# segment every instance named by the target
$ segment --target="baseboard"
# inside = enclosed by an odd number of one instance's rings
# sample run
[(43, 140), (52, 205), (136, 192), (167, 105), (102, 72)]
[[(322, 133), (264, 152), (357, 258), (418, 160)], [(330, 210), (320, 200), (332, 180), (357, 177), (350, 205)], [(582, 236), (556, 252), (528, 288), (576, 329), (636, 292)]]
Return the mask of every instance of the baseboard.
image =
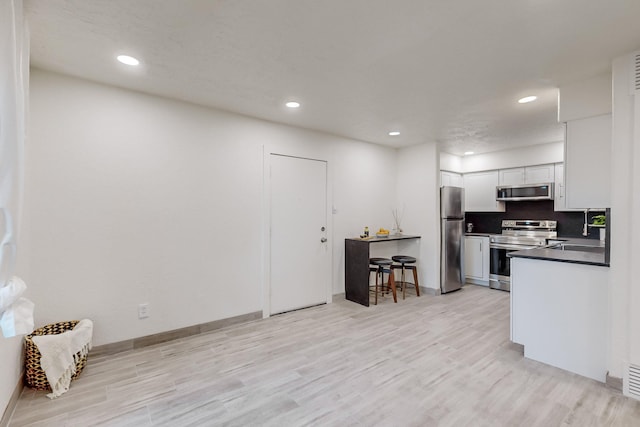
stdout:
[(420, 286), (420, 290), (422, 294), (426, 295), (430, 295), (435, 296), (441, 295), (441, 289), (437, 289)]
[(472, 284), (482, 286), (489, 287), (489, 283), (488, 281), (478, 280), (479, 279), (466, 278), (465, 281), (466, 284)]
[(614, 377), (609, 375), (608, 371), (606, 375), (605, 385), (610, 388), (614, 389), (621, 392), (623, 391), (623, 379), (618, 377)]
[(93, 356), (109, 355), (162, 343), (178, 339), (209, 332), (229, 326), (249, 322), (255, 320), (262, 319), (262, 311), (242, 315), (178, 329), (118, 342), (93, 347), (91, 354)]
[[(436, 296), (441, 294), (441, 290), (439, 289), (430, 288), (422, 286), (419, 286), (421, 294), (430, 295)], [(336, 294), (332, 294), (332, 301), (334, 302), (347, 299), (346, 298), (346, 294), (344, 293), (340, 293)]]
[(333, 294), (332, 297), (332, 302), (339, 301), (337, 300), (342, 300), (346, 299), (346, 295), (343, 291), (343, 293)]
[(9, 401), (7, 406), (4, 411), (2, 418), (0, 420), (0, 427), (8, 427), (10, 419), (14, 411), (20, 396), (24, 388), (23, 379), (23, 373), (21, 373), (20, 378)]
[(512, 342), (511, 340), (507, 345), (507, 348), (514, 351), (519, 354), (523, 356), (524, 356), (524, 345)]

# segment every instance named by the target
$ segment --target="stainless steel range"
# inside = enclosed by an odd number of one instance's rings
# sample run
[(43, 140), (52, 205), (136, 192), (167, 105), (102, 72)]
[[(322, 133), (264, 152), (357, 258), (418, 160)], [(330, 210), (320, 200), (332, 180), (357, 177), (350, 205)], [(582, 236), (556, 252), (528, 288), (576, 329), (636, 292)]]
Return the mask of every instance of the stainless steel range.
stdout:
[(535, 248), (545, 246), (548, 239), (557, 238), (557, 222), (552, 220), (502, 220), (502, 234), (490, 236), (490, 287), (496, 289), (510, 291), (510, 259), (506, 254), (510, 252)]

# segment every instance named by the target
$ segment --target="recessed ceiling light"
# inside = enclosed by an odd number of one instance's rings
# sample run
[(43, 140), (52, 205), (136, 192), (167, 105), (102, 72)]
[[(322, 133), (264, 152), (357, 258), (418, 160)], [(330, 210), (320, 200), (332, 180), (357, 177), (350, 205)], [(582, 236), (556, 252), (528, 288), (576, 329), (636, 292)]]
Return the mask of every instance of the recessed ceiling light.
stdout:
[(398, 131), (391, 131), (387, 134), (390, 136), (396, 136), (400, 135), (400, 132)]
[(472, 155), (475, 153), (472, 151), (468, 151), (464, 152), (464, 155)]
[(298, 108), (302, 105), (298, 102), (294, 101), (290, 101), (285, 104), (287, 108)]
[(122, 63), (128, 65), (134, 66), (138, 66), (140, 61), (138, 59), (131, 56), (125, 55), (119, 55), (118, 57), (117, 55), (117, 60)]
[(518, 100), (518, 103), (522, 103), (520, 104), (532, 102), (536, 100), (537, 98), (537, 96), (528, 96), (523, 98), (522, 98)]

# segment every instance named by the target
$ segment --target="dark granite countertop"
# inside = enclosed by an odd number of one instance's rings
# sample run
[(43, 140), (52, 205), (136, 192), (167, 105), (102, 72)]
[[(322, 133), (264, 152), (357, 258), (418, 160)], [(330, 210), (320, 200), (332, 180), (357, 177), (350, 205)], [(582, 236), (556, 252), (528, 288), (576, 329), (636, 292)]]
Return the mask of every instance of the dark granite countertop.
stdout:
[[(582, 264), (609, 267), (609, 263), (605, 261), (605, 253), (590, 252), (575, 250), (562, 250), (545, 247), (508, 253), (508, 257), (521, 258), (525, 258), (561, 262)], [(561, 238), (553, 239), (553, 241), (561, 241), (567, 244), (580, 245), (594, 247), (603, 247), (603, 243), (598, 240), (591, 239), (569, 238)]]
[(477, 233), (471, 232), (473, 233), (465, 233), (465, 236), (472, 236), (485, 237), (489, 237), (493, 234), (491, 233)]

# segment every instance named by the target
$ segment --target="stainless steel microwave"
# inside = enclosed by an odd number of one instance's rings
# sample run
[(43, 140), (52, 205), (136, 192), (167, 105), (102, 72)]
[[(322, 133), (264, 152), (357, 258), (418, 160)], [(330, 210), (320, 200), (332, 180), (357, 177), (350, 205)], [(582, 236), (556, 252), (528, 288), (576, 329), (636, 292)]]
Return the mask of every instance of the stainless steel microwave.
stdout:
[(498, 186), (496, 188), (496, 201), (521, 201), (544, 200), (553, 200), (553, 191), (554, 183), (542, 183), (540, 184), (528, 184), (520, 185)]

